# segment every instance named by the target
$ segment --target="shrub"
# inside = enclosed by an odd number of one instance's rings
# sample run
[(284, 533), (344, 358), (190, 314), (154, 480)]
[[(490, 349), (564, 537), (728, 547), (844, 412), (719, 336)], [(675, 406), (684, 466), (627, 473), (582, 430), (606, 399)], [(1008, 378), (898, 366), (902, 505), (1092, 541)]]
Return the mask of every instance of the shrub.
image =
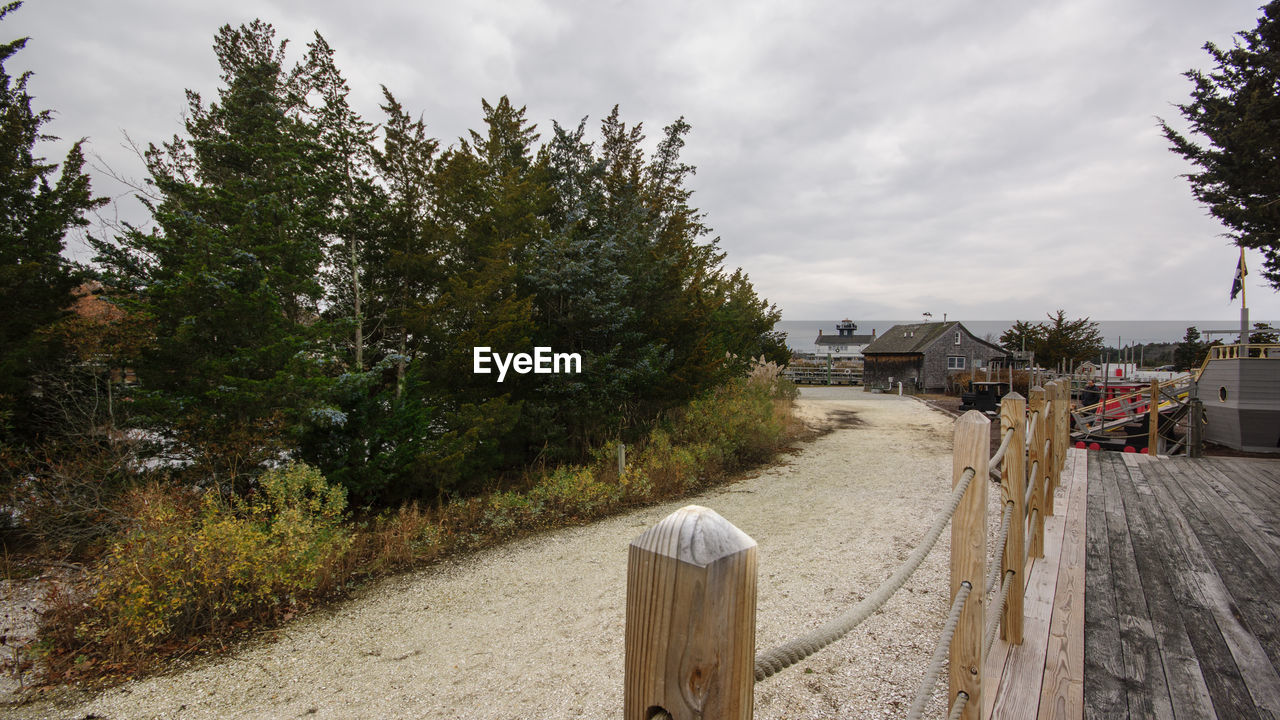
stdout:
[(94, 570), (90, 599), (84, 605), (85, 616), (77, 625), (75, 634), (111, 659), (194, 635), (226, 633), (239, 620), (271, 620), (306, 597), (332, 589), (339, 580), (334, 570), (351, 541), (342, 521), (346, 503), (344, 489), (328, 485), (319, 472), (302, 464), (265, 472), (249, 499), (227, 501), (210, 491), (196, 502), (173, 491), (151, 486), (134, 497), (132, 522)]

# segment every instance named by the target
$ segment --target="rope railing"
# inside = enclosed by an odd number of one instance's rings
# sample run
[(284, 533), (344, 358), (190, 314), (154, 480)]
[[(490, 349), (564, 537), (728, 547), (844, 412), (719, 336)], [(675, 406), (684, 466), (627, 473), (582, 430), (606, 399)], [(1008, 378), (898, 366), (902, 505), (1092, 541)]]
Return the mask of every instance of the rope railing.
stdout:
[[(1012, 515), (1015, 507), (1013, 502), (1007, 502), (1002, 517), (1000, 529), (998, 532), (998, 539), (995, 547), (1003, 549), (1006, 545), (1011, 524)], [(989, 594), (993, 591), (997, 580), (1000, 576), (1000, 564), (996, 563), (992, 563), (992, 570), (989, 572), (985, 588), (985, 592)]]
[(986, 633), (983, 648), (983, 656), (989, 653), (1000, 625), (1000, 618), (1006, 608), (1012, 579), (1017, 575), (1014, 570), (1007, 570), (1004, 575), (1004, 579), (1001, 585), (1000, 599), (998, 604), (993, 605), (987, 620)]
[(966, 582), (962, 584), (953, 601), (950, 612), (924, 678), (907, 715), (907, 720), (918, 720), (932, 696), (943, 668), (947, 662), (952, 640), (962, 612), (972, 589), (972, 585)]
[(1002, 462), (1010, 444), (1011, 440), (1015, 433), (1013, 428), (1009, 428), (1004, 434), (1001, 444), (989, 460), (989, 465), (994, 468)]
[[(945, 508), (937, 515), (910, 556), (867, 597), (818, 628), (755, 656), (750, 664), (734, 660), (754, 646), (754, 578), (748, 591), (711, 587), (711, 580), (697, 586), (695, 597), (734, 597), (749, 591), (749, 605), (734, 600), (733, 608), (750, 607), (744, 620), (703, 625), (717, 630), (699, 633), (700, 640), (724, 650), (689, 648), (690, 638), (683, 635), (695, 620), (669, 590), (651, 590), (643, 604), (645, 612), (668, 613), (661, 617), (640, 617), (633, 611), (632, 582), (672, 582), (677, 573), (659, 569), (656, 560), (637, 566), (637, 543), (663, 529), (644, 545), (674, 549), (676, 536), (684, 543), (685, 531), (656, 527), (632, 544), (632, 567), (628, 573), (626, 718), (670, 720), (675, 703), (684, 703), (681, 687), (688, 682), (712, 682), (701, 673), (734, 674), (734, 680), (718, 681), (717, 697), (739, 698), (734, 706), (747, 712), (712, 712), (698, 705), (697, 712), (707, 718), (750, 718), (752, 686), (809, 657), (842, 638), (882, 608), (920, 567), (949, 523), (952, 527), (952, 584), (955, 594), (929, 667), (906, 717), (918, 719), (930, 702), (948, 659), (953, 667), (980, 667), (1003, 626), (1010, 645), (1022, 642), (1022, 572), (1037, 552), (1043, 555), (1043, 516), (1053, 514), (1052, 494), (1066, 456), (1066, 388), (1057, 382), (1032, 390), (1030, 402), (1013, 392), (1001, 406), (1001, 444), (988, 458), (988, 420), (973, 412), (957, 420), (954, 485)], [(981, 670), (950, 673), (950, 717), (970, 719), (978, 710), (967, 705), (983, 692)], [(1001, 482), (1002, 509), (992, 563), (985, 541), (973, 546), (976, 531), (991, 538), (985, 501), (986, 483), (972, 483), (981, 470)], [(662, 672), (648, 672), (638, 680), (632, 680), (632, 662), (667, 664), (678, 658), (719, 658), (690, 677), (661, 674), (691, 672), (699, 661), (686, 659)], [(739, 565), (755, 573), (754, 542), (706, 508), (691, 508), (715, 517), (738, 535), (729, 545), (745, 540), (735, 555), (744, 558)], [(670, 641), (646, 644), (633, 641), (633, 619), (648, 632), (674, 633)], [(979, 579), (985, 581), (974, 605), (973, 590)], [(748, 639), (728, 640), (743, 631)], [(722, 567), (714, 577), (730, 575)], [(956, 559), (962, 546), (965, 559)], [(989, 597), (998, 590), (995, 603)]]
[(955, 512), (975, 475), (971, 467), (953, 491), (947, 509), (941, 513), (927, 532), (923, 541), (894, 574), (884, 581), (879, 588), (848, 611), (813, 631), (757, 655), (754, 665), (755, 682), (760, 682), (810, 656), (845, 635), (886, 603), (915, 571), (930, 551)]

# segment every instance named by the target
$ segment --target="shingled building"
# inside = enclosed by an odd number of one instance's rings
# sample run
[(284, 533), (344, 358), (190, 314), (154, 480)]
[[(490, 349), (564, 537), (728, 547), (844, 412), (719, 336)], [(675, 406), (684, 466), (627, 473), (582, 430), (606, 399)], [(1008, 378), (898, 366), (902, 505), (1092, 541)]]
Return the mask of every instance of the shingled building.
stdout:
[(985, 368), (994, 361), (1002, 365), (1010, 360), (1009, 352), (999, 347), (976, 337), (959, 322), (946, 322), (897, 325), (882, 334), (863, 350), (864, 362), (863, 382), (866, 389), (889, 389), (901, 381), (905, 392), (939, 392), (945, 389), (947, 375), (951, 372)]

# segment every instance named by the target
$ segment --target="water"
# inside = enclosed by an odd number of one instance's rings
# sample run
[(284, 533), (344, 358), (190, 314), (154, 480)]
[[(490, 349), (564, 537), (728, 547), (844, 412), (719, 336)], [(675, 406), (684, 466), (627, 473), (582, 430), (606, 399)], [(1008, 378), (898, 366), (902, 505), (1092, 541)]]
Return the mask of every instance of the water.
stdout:
[[(1238, 329), (1239, 320), (1136, 321), (1097, 321), (1105, 345), (1113, 347), (1139, 344), (1182, 341), (1188, 327), (1195, 326), (1201, 331)], [(820, 329), (825, 334), (836, 334), (837, 320), (805, 321), (785, 321), (778, 322), (774, 329), (787, 333), (787, 344), (795, 352), (816, 352), (814, 342)], [(975, 336), (998, 344), (998, 339), (1015, 321), (960, 321)], [(919, 322), (919, 320), (864, 320), (851, 317), (858, 327), (856, 334), (869, 334), (874, 329), (878, 336), (896, 324)], [(1264, 322), (1274, 327), (1280, 326), (1278, 322), (1251, 317), (1251, 324)], [(1235, 336), (1216, 335), (1211, 337), (1202, 336), (1202, 340), (1217, 338), (1234, 342)]]

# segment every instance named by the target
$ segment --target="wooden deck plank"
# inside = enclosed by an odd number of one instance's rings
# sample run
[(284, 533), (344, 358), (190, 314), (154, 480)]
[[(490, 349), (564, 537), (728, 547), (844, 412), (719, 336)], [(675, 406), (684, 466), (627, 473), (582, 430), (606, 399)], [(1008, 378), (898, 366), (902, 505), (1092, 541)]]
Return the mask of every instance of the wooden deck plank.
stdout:
[[(1107, 485), (1122, 497), (1125, 507), (1135, 511), (1126, 515), (1135, 563), (1159, 653), (1170, 704), (1176, 718), (1213, 718), (1213, 706), (1203, 673), (1183, 621), (1178, 601), (1168, 576), (1169, 571), (1163, 559), (1164, 545), (1158, 542), (1157, 533), (1142, 506), (1154, 506), (1155, 500), (1145, 483), (1135, 484), (1129, 474), (1129, 467), (1112, 453), (1099, 453), (1099, 463), (1104, 465), (1103, 476), (1111, 480)], [(1094, 588), (1091, 584), (1086, 591), (1087, 602)]]
[(1265, 651), (1273, 668), (1280, 666), (1280, 563), (1257, 534), (1257, 515), (1239, 513), (1239, 506), (1229, 502), (1209, 487), (1217, 472), (1212, 466), (1196, 461), (1178, 460), (1165, 467), (1177, 477), (1187, 477), (1195, 481), (1176, 482), (1170, 485), (1186, 516), (1192, 521), (1202, 546), (1230, 593), (1233, 601)]
[(1260, 717), (1243, 679), (1232, 644), (1223, 633), (1225, 629), (1235, 640), (1235, 628), (1220, 629), (1219, 622), (1225, 609), (1219, 607), (1211, 593), (1205, 587), (1207, 576), (1215, 573), (1201, 553), (1195, 552), (1188, 541), (1195, 536), (1190, 525), (1177, 506), (1158, 473), (1147, 474), (1140, 471), (1130, 474), (1136, 488), (1148, 490), (1156, 502), (1140, 504), (1136, 509), (1147, 514), (1190, 640), (1194, 648), (1216, 713), (1219, 717), (1254, 718)]
[(1280, 543), (1280, 528), (1276, 528), (1274, 509), (1265, 518), (1262, 514), (1280, 502), (1280, 494), (1264, 483), (1268, 468), (1257, 463), (1240, 462), (1235, 459), (1223, 459), (1212, 460), (1212, 465), (1221, 472), (1224, 480), (1235, 494), (1253, 507), (1261, 522), (1261, 527), (1272, 541)]
[(1120, 682), (1123, 672), (1118, 616), (1116, 608), (1108, 528), (1108, 506), (1114, 509), (1115, 500), (1110, 498), (1102, 476), (1108, 467), (1106, 462), (1091, 462), (1104, 457), (1103, 453), (1094, 453), (1089, 462), (1086, 519), (1086, 596), (1085, 617), (1084, 718), (1105, 718), (1122, 716), (1127, 713), (1127, 700)]
[(1280, 676), (1276, 671), (1276, 621), (1273, 593), (1280, 589), (1271, 573), (1251, 562), (1253, 556), (1234, 534), (1235, 526), (1244, 521), (1233, 517), (1210, 517), (1214, 508), (1210, 502), (1198, 502), (1190, 494), (1204, 482), (1197, 475), (1197, 465), (1172, 461), (1155, 464), (1148, 472), (1164, 480), (1164, 489), (1191, 531), (1183, 539), (1187, 555), (1200, 570), (1192, 575), (1200, 594), (1213, 616), (1255, 708), (1280, 716)]
[(992, 701), (989, 717), (1022, 720), (1036, 715), (1042, 686), (1050, 623), (1058, 571), (1058, 563), (1065, 523), (1061, 515), (1045, 518), (1044, 558), (1036, 559), (1028, 576), (1024, 605), (1025, 614), (1023, 644), (1011, 648), (998, 637), (992, 648), (992, 655), (1007, 651), (1008, 657), (1006, 667)]
[(1049, 633), (1044, 677), (1038, 715), (1042, 720), (1078, 720), (1083, 715), (1083, 699), (1085, 556), (1085, 526), (1087, 482), (1084, 451), (1069, 450), (1068, 471), (1063, 473), (1063, 488), (1068, 496), (1066, 504), (1058, 504), (1065, 521), (1055, 598)]
[(1244, 520), (1245, 529), (1241, 537), (1249, 546), (1255, 556), (1264, 567), (1280, 569), (1280, 534), (1265, 532), (1268, 528), (1254, 507), (1235, 487), (1235, 481), (1227, 476), (1217, 464), (1206, 464), (1203, 469), (1203, 475), (1209, 488), (1229, 506), (1232, 512)]
[(1102, 470), (1102, 481), (1108, 494), (1118, 500), (1118, 512), (1108, 512), (1107, 519), (1117, 617), (1120, 629), (1120, 648), (1124, 669), (1123, 682), (1128, 701), (1129, 717), (1171, 719), (1174, 715), (1164, 668), (1129, 526), (1135, 495), (1121, 491), (1121, 483), (1129, 483), (1129, 473), (1140, 471), (1137, 466), (1111, 462)]

